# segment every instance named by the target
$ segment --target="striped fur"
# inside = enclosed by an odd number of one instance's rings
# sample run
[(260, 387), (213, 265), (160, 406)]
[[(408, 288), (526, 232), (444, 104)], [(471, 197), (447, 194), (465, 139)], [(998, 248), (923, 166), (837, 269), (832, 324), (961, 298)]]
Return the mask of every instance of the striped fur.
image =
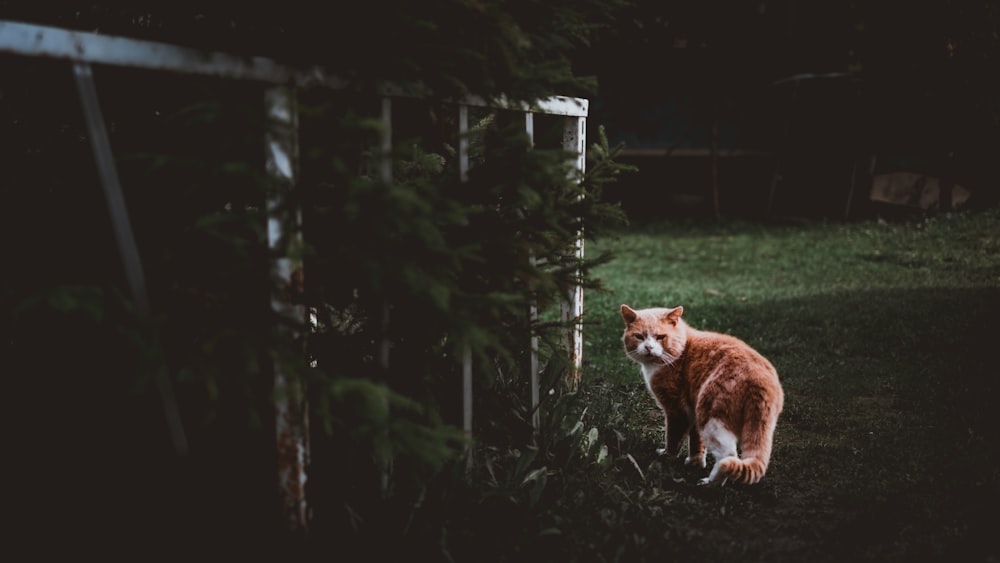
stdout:
[(751, 485), (764, 477), (770, 460), (776, 423), (783, 407), (784, 395), (775, 367), (746, 343), (732, 336), (693, 329), (682, 319), (683, 307), (635, 309), (623, 304), (620, 308), (625, 325), (622, 341), (627, 356), (638, 364), (647, 388), (664, 412), (665, 424), (663, 454), (678, 455), (686, 441), (688, 454), (685, 463), (706, 467), (706, 452), (716, 461), (709, 475), (700, 482), (724, 484), (727, 480)]

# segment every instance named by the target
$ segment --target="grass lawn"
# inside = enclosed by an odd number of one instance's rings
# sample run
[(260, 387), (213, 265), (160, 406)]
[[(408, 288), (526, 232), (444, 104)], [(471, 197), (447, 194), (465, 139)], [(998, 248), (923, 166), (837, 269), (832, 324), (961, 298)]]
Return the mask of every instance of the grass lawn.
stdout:
[[(995, 417), (1000, 399), (999, 371), (993, 358), (1000, 346), (995, 323), (1000, 316), (1000, 210), (900, 222), (820, 223), (790, 226), (737, 222), (667, 222), (640, 224), (588, 245), (588, 253), (612, 252), (615, 258), (595, 271), (607, 288), (586, 295), (585, 361), (580, 396), (588, 407), (583, 421), (607, 447), (612, 467), (585, 483), (577, 501), (566, 490), (559, 529), (587, 531), (562, 540), (585, 558), (628, 561), (677, 560), (835, 561), (998, 560), (995, 510), (1000, 500), (1000, 425)], [(770, 468), (760, 485), (705, 488), (694, 484), (704, 472), (654, 454), (662, 439), (662, 420), (637, 371), (622, 353), (620, 303), (636, 307), (684, 305), (687, 322), (695, 327), (730, 333), (747, 341), (775, 363), (787, 394)]]

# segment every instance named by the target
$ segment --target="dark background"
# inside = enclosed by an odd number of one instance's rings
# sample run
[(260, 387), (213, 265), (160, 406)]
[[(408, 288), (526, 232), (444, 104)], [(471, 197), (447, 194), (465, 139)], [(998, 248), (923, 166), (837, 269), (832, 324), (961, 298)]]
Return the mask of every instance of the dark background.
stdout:
[[(109, 551), (139, 559), (166, 546), (182, 553), (203, 541), (231, 556), (235, 546), (253, 554), (258, 539), (277, 535), (270, 422), (266, 353), (270, 340), (266, 252), (241, 243), (260, 236), (251, 222), (205, 226), (203, 216), (229, 202), (236, 209), (260, 207), (264, 192), (244, 189), (261, 170), (259, 88), (241, 89), (223, 81), (174, 79), (132, 70), (96, 69), (98, 85), (126, 189), (131, 189), (137, 239), (147, 255), (155, 326), (166, 327), (153, 341), (153, 327), (138, 325), (128, 299), (68, 64), (0, 54), (0, 160), (3, 166), (3, 349), (9, 485), (20, 524), (14, 534), (37, 550)], [(305, 3), (192, 5), (162, 2), (0, 2), (0, 18), (270, 57), (295, 65), (321, 65), (350, 80), (359, 93), (387, 81), (435, 95), (506, 94), (523, 100), (555, 93), (591, 99), (590, 140), (603, 125), (613, 145), (622, 143), (621, 161), (639, 166), (605, 189), (605, 199), (620, 203), (633, 219), (728, 216), (754, 218), (858, 219), (884, 212), (866, 204), (869, 164), (875, 156), (876, 173), (907, 170), (943, 177), (970, 188), (976, 206), (994, 205), (1000, 191), (996, 164), (1000, 40), (997, 2), (818, 2), (769, 1), (643, 2), (364, 2), (329, 10)], [(180, 459), (172, 453), (152, 380), (134, 376), (144, 361), (163, 356), (164, 348), (172, 374), (195, 382), (180, 390), (186, 416), (201, 429), (191, 437), (196, 456)], [(246, 166), (224, 169), (196, 164), (208, 153)], [(327, 468), (352, 455), (338, 445), (325, 448)], [(211, 123), (185, 110), (209, 102)], [(854, 176), (853, 208), (846, 206)]]

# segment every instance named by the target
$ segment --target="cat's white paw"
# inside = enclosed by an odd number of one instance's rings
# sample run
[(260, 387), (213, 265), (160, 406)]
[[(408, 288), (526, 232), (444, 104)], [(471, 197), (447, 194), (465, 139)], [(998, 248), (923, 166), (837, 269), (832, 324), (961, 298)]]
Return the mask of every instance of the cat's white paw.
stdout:
[(664, 455), (666, 452), (666, 448), (657, 448), (656, 451), (657, 455)]
[(698, 485), (703, 486), (711, 485), (712, 483), (710, 477), (707, 477), (703, 478), (698, 481)]
[(689, 456), (685, 460), (685, 465), (694, 465), (702, 468), (706, 468), (706, 460), (705, 456), (697, 456), (693, 457)]

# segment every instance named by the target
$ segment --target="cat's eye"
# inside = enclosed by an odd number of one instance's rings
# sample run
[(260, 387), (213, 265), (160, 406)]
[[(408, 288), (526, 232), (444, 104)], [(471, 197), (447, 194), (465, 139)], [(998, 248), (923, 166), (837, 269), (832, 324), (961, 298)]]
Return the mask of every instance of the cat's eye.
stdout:
[(656, 340), (660, 340), (661, 341), (665, 339), (666, 337), (666, 335), (655, 335)]
[(643, 334), (639, 333), (633, 333), (632, 336), (634, 338), (637, 340), (642, 340), (645, 338)]

